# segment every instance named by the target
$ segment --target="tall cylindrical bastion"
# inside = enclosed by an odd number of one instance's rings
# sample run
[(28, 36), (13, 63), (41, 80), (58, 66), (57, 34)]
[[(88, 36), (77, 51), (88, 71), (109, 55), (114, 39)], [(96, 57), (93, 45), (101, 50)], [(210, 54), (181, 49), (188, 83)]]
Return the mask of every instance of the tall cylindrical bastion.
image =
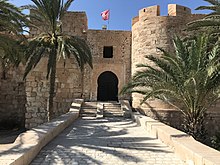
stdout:
[[(204, 15), (200, 14), (191, 14), (191, 9), (186, 7), (174, 4), (168, 4), (168, 16), (160, 16), (160, 6), (153, 6), (144, 8), (139, 11), (139, 15), (133, 18), (132, 23), (132, 57), (131, 61), (132, 65), (132, 70), (131, 68), (132, 76), (138, 70), (136, 67), (137, 64), (146, 63), (148, 62), (145, 57), (147, 55), (153, 55), (158, 56), (162, 55), (160, 51), (156, 48), (158, 47), (162, 48), (168, 51), (173, 51), (173, 45), (172, 40), (174, 35), (183, 36), (187, 36), (189, 32), (186, 29), (186, 24), (194, 20), (204, 17)], [(138, 94), (132, 94), (132, 104), (134, 108), (148, 108), (157, 110), (158, 109), (174, 109), (163, 102), (159, 100), (154, 99), (150, 99), (145, 103), (140, 106), (140, 102), (143, 98), (143, 96)]]

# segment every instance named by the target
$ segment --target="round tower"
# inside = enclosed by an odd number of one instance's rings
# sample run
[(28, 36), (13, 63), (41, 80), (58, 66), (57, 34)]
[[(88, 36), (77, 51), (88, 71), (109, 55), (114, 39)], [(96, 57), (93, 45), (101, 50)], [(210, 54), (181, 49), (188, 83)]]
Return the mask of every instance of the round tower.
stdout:
[[(186, 7), (173, 4), (168, 4), (168, 16), (160, 16), (160, 6), (153, 6), (141, 9), (139, 12), (139, 16), (133, 18), (132, 23), (132, 60), (131, 64), (132, 68), (132, 76), (137, 70), (136, 65), (142, 63), (146, 63), (148, 62), (145, 58), (146, 55), (151, 55), (160, 56), (161, 52), (156, 48), (158, 47), (162, 48), (168, 51), (173, 51), (172, 43), (172, 39), (175, 34), (180, 36), (183, 35), (187, 35), (185, 29), (187, 23), (191, 21), (196, 19), (201, 18), (201, 15), (192, 15), (190, 9)], [(170, 109), (171, 107), (159, 100), (152, 99), (146, 102), (147, 103), (141, 107), (155, 109)], [(144, 96), (137, 94), (132, 94), (133, 103), (134, 108), (140, 107), (140, 101)]]

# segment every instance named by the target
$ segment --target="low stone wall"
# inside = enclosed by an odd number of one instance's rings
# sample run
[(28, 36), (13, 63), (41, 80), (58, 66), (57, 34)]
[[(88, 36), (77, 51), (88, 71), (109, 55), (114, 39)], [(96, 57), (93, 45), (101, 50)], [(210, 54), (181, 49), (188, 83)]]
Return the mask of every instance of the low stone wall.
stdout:
[(19, 135), (13, 144), (1, 145), (0, 146), (0, 164), (15, 165), (26, 165), (30, 163), (44, 146), (48, 143), (61, 132), (67, 127), (75, 120), (77, 119), (79, 115), (79, 111), (84, 100), (80, 99), (75, 99), (71, 106), (68, 113), (65, 114), (55, 119), (50, 122), (40, 125), (27, 131), (26, 132)]
[(140, 125), (145, 128), (146, 131), (154, 137), (159, 139), (167, 145), (173, 148), (174, 152), (183, 160), (185, 161), (186, 165), (219, 165), (220, 163), (220, 152), (201, 143), (197, 141), (190, 136), (183, 132), (178, 130), (158, 121), (146, 116), (144, 116), (138, 113), (133, 113), (132, 118)]
[(144, 108), (140, 108), (138, 109), (137, 109), (140, 113), (152, 118), (160, 121), (175, 128), (182, 130), (183, 129), (182, 122), (183, 124), (182, 116), (181, 112), (174, 109), (155, 109), (157, 110), (153, 109), (147, 108), (142, 109)]
[[(182, 114), (180, 111), (173, 109), (162, 109), (138, 108), (137, 110), (142, 114), (152, 118), (156, 120), (158, 120), (168, 125), (180, 130), (183, 130), (183, 119)], [(215, 136), (219, 131), (220, 133), (220, 110), (216, 108), (214, 109), (212, 109), (208, 110), (205, 119), (205, 124), (206, 132), (209, 137)]]

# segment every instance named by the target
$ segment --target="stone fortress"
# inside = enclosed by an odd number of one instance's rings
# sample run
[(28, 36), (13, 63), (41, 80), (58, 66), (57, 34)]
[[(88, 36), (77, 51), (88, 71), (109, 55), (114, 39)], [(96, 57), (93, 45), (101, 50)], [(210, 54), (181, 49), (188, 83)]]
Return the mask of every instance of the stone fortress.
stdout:
[[(117, 101), (121, 99), (127, 99), (132, 100), (132, 104), (134, 108), (141, 108), (145, 109), (145, 113), (150, 116), (164, 119), (166, 122), (174, 123), (179, 122), (180, 114), (160, 101), (152, 100), (148, 101), (143, 107), (139, 107), (141, 97), (135, 94), (131, 96), (122, 96), (118, 95), (119, 92), (126, 83), (128, 83), (132, 76), (136, 71), (136, 64), (145, 62), (144, 56), (148, 54), (160, 55), (156, 48), (159, 47), (172, 51), (172, 38), (174, 34), (182, 36), (186, 35), (185, 27), (188, 22), (204, 17), (204, 15), (198, 14), (192, 14), (189, 8), (173, 4), (168, 5), (168, 16), (160, 16), (160, 6), (155, 6), (147, 7), (139, 10), (139, 15), (132, 20), (132, 31), (103, 30), (98, 30), (88, 29), (88, 24), (87, 17), (85, 12), (70, 12), (66, 13), (62, 24), (64, 32), (70, 35), (80, 36), (86, 40), (91, 50), (93, 58), (93, 69), (86, 66), (82, 74), (73, 59), (68, 60), (65, 68), (61, 59), (57, 64), (56, 96), (54, 99), (55, 113), (58, 115), (65, 113), (74, 98), (81, 98), (92, 101)], [(32, 128), (46, 121), (47, 117), (46, 107), (48, 94), (48, 82), (46, 79), (47, 60), (43, 59), (34, 70), (31, 71), (25, 82), (22, 81), (23, 67), (13, 70), (8, 70), (8, 80), (0, 80), (0, 111), (1, 113), (0, 122), (6, 120), (19, 122), (17, 124), (23, 125), (27, 128)], [(38, 29), (30, 28), (30, 35), (33, 36), (39, 33)], [(219, 113), (214, 113), (213, 119), (220, 118)]]

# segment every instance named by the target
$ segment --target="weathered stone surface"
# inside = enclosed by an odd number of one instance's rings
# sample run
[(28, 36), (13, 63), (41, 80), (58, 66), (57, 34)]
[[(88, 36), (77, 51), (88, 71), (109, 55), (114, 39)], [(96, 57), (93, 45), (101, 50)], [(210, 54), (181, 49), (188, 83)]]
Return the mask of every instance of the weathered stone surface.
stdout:
[[(25, 82), (22, 80), (23, 68), (21, 67), (17, 68), (10, 68), (10, 69), (6, 71), (6, 78), (0, 77), (0, 124), (0, 128), (7, 129), (17, 128), (20, 127), (24, 127), (25, 123), (25, 105), (26, 101), (25, 86)], [(0, 74), (2, 77), (2, 69), (0, 69)]]
[[(128, 83), (132, 75), (137, 71), (136, 64), (145, 62), (144, 56), (150, 54), (160, 56), (161, 54), (155, 47), (161, 47), (167, 50), (173, 51), (172, 42), (173, 33), (182, 36), (188, 35), (184, 30), (186, 23), (204, 16), (205, 15), (191, 14), (190, 9), (177, 5), (173, 4), (168, 6), (168, 16), (160, 16), (160, 6), (147, 7), (140, 10), (139, 15), (132, 20), (132, 31), (100, 30), (94, 30), (88, 29), (88, 24), (87, 17), (85, 12), (67, 12), (64, 17), (62, 27), (63, 31), (67, 34), (81, 37), (85, 39), (91, 50), (93, 58), (93, 70), (87, 64), (82, 72), (81, 72), (73, 56), (66, 61), (65, 68), (62, 59), (57, 63), (57, 74), (55, 88), (56, 95), (54, 99), (54, 113), (56, 117), (66, 112), (74, 98), (83, 98), (87, 100), (97, 100), (98, 77), (105, 71), (110, 71), (116, 75), (118, 79), (118, 91), (120, 91), (125, 84)], [(24, 119), (27, 129), (47, 121), (47, 112), (46, 110), (49, 93), (49, 83), (46, 77), (47, 63), (47, 59), (45, 56), (40, 62), (30, 73), (24, 83), (22, 80), (23, 71), (10, 69), (8, 72), (8, 80), (0, 80), (0, 113), (5, 115), (0, 116), (0, 122), (4, 119), (11, 119), (24, 125)], [(134, 94), (132, 100), (133, 107), (142, 109), (146, 115), (159, 119), (176, 127), (180, 127), (181, 123), (181, 117), (180, 113), (170, 106), (158, 100), (150, 100), (141, 106), (139, 104), (142, 98), (139, 94)], [(209, 125), (215, 130), (219, 130), (220, 124), (220, 116), (217, 111), (211, 111)], [(113, 58), (103, 58), (103, 46), (113, 46)], [(30, 37), (40, 33), (39, 29), (30, 28)], [(130, 99), (130, 96), (119, 96), (119, 99)], [(212, 109), (218, 109), (220, 104), (218, 104)], [(45, 26), (44, 30), (48, 29)]]

